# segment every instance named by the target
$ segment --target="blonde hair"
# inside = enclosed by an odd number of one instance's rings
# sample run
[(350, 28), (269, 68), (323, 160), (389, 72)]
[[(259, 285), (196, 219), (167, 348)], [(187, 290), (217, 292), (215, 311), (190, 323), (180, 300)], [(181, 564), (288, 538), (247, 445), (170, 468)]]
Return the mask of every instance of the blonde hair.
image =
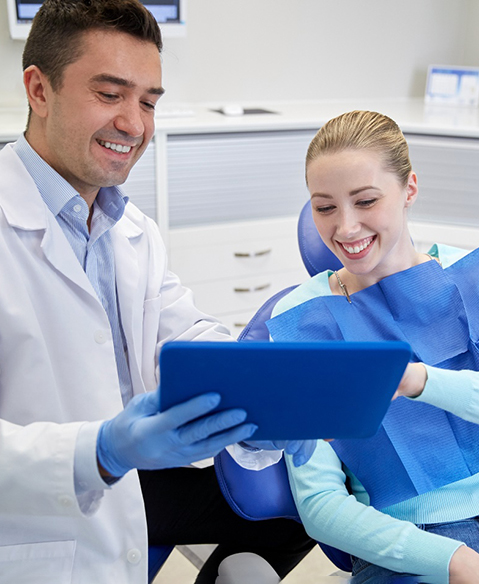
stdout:
[(382, 157), (386, 170), (396, 174), (401, 186), (406, 187), (412, 169), (409, 157), (409, 149), (405, 138), (397, 124), (390, 118), (380, 113), (367, 111), (353, 111), (341, 115), (328, 121), (317, 133), (309, 145), (306, 158), (306, 183), (307, 181), (307, 170), (310, 163), (324, 154), (336, 153), (347, 149), (356, 150), (369, 150), (377, 152)]

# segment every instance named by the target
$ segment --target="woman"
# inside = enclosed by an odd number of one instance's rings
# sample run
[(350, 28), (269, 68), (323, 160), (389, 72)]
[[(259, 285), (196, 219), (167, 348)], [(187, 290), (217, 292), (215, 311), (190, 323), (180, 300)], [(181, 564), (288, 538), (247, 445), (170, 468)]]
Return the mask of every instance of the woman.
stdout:
[(385, 582), (398, 573), (420, 575), (421, 581), (456, 584), (479, 582), (479, 429), (479, 352), (476, 345), (479, 335), (479, 251), (469, 253), (444, 246), (434, 246), (428, 255), (415, 250), (407, 227), (407, 212), (418, 196), (417, 178), (410, 165), (407, 143), (396, 123), (379, 113), (354, 111), (331, 120), (320, 130), (308, 148), (306, 174), (315, 224), (324, 242), (345, 266), (337, 272), (322, 272), (280, 300), (268, 325), (273, 340), (407, 340), (411, 345), (415, 363), (409, 364), (395, 399), (376, 437), (360, 440), (320, 441), (310, 462), (299, 469), (288, 463), (292, 492), (306, 530), (314, 538), (352, 554), (354, 582)]

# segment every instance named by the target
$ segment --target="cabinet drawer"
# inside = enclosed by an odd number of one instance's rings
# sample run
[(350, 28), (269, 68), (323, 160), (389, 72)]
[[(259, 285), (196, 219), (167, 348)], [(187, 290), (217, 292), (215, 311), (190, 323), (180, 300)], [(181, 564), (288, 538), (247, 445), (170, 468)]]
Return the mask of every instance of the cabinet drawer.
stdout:
[(293, 270), (303, 266), (295, 238), (286, 238), (279, 240), (261, 240), (230, 243), (219, 243), (214, 246), (175, 250), (171, 253), (170, 260), (171, 268), (187, 286), (205, 281), (247, 277), (288, 270)]
[(297, 241), (297, 218), (278, 221), (236, 224), (193, 229), (172, 230), (170, 237), (170, 267), (186, 285), (214, 280), (246, 277), (290, 270), (301, 269), (302, 263)]
[(254, 313), (265, 301), (279, 291), (289, 286), (296, 285), (307, 279), (308, 276), (304, 268), (276, 274), (264, 274), (260, 276), (227, 280), (221, 280), (214, 282), (200, 283), (190, 286), (195, 296), (195, 302), (198, 308), (221, 319), (223, 314), (234, 313), (246, 313), (250, 311)]

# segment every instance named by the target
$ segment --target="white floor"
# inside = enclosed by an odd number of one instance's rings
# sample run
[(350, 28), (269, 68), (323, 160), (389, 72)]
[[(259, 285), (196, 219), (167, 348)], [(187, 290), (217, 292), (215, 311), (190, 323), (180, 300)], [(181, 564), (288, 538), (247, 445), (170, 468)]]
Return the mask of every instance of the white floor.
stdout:
[[(340, 584), (348, 581), (340, 577), (324, 580), (322, 577), (330, 575), (337, 572), (337, 568), (329, 561), (317, 545), (308, 555), (282, 582), (285, 584), (317, 584), (329, 582), (333, 584)], [(193, 584), (198, 571), (192, 563), (179, 551), (175, 549), (170, 556), (155, 580), (153, 584)]]

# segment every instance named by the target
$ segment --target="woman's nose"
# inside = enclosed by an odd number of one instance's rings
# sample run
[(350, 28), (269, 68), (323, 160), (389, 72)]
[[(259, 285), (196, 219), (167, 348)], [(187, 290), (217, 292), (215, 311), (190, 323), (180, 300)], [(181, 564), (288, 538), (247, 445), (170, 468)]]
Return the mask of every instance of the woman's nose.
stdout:
[(339, 219), (336, 230), (338, 237), (345, 240), (350, 239), (360, 232), (360, 223), (358, 219), (357, 215), (353, 210), (342, 210), (339, 215)]

